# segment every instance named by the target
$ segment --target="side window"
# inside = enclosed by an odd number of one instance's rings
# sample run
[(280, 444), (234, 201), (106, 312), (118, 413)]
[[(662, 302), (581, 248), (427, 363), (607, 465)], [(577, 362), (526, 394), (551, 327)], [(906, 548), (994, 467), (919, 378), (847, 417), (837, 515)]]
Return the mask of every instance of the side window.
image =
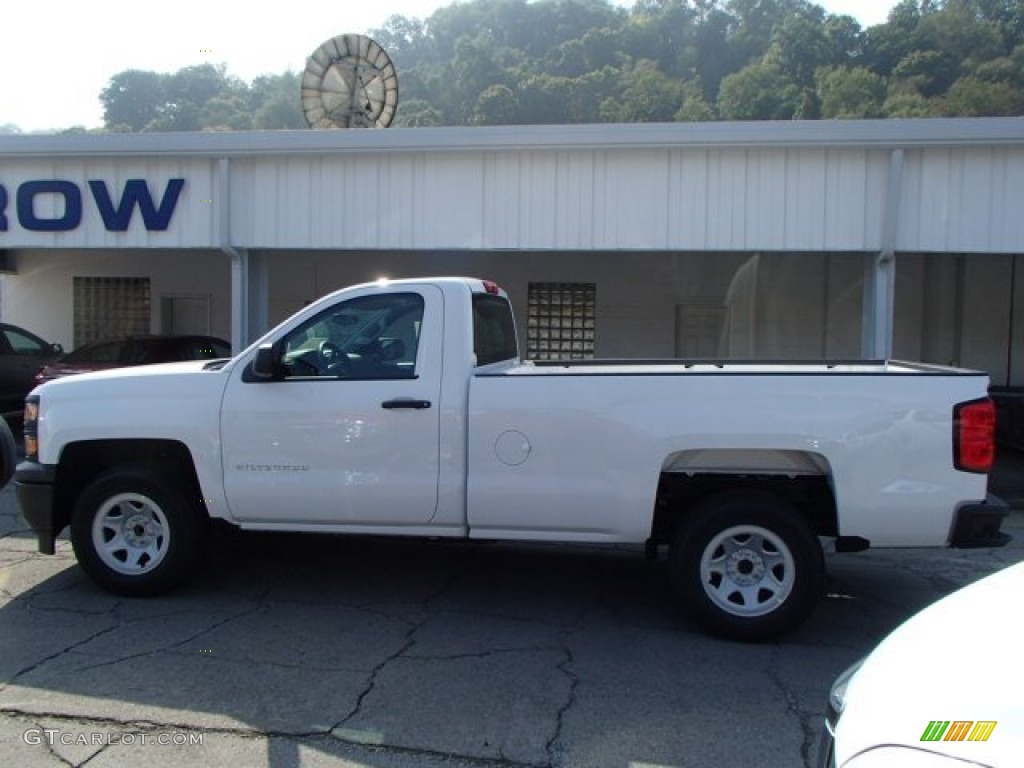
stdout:
[(423, 298), (414, 292), (361, 297), (337, 304), (315, 315), (285, 337), (280, 361), (287, 379), (325, 378), (351, 380), (413, 378), (424, 310)]
[(85, 363), (89, 362), (100, 363), (116, 363), (121, 361), (122, 344), (118, 342), (97, 343), (81, 348), (67, 356), (66, 362), (73, 363)]
[(220, 343), (214, 340), (198, 340), (188, 339), (183, 341), (179, 353), (180, 359), (187, 360), (207, 360), (230, 357), (230, 353), (227, 347)]
[(163, 362), (162, 351), (158, 342), (148, 343), (142, 340), (129, 340), (120, 345), (120, 350), (117, 361), (126, 365), (139, 365)]
[(3, 332), (14, 353), (20, 355), (26, 355), (39, 356), (45, 354), (47, 350), (35, 340), (28, 336), (12, 329), (5, 329)]
[(518, 349), (512, 312), (507, 300), (501, 297), (488, 294), (478, 294), (473, 297), (474, 345), (477, 367), (518, 357)]

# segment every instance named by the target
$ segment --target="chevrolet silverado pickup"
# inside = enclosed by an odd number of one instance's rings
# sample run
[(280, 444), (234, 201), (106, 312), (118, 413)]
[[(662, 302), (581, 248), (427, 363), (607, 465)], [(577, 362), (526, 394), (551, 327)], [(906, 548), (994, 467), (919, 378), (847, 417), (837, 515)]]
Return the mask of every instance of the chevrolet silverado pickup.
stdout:
[(189, 362), (85, 374), (43, 384), (31, 393), (25, 405), (25, 458), (14, 474), (20, 506), (44, 553), (54, 553), (55, 539), (67, 526), (79, 565), (99, 586), (124, 595), (152, 595), (170, 590), (194, 570), (213, 518), (244, 529), (499, 540), (636, 544), (652, 558), (667, 549), (667, 573), (679, 606), (715, 634), (754, 642), (776, 637), (804, 621), (823, 589), (824, 550), (855, 551), (871, 547), (1001, 546), (1004, 504), (986, 494), (986, 476), (994, 457), (994, 416), (986, 374), (951, 368), (898, 362), (794, 363), (707, 361), (521, 361), (512, 310), (506, 294), (492, 282), (462, 277), (376, 282), (340, 290), (306, 307), (231, 360)]

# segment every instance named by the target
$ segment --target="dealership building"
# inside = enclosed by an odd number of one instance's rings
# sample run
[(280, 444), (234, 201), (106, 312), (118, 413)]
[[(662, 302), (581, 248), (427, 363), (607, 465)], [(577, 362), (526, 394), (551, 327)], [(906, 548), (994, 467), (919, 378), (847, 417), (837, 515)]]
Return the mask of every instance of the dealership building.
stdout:
[(520, 319), (521, 345), (529, 358), (607, 357), (837, 360), (892, 357), (982, 368), (1000, 385), (1024, 385), (1024, 119), (1014, 118), (914, 120), (415, 128), (210, 133), (0, 136), (0, 318), (70, 347), (98, 338), (131, 333), (209, 333), (229, 339), (238, 350), (306, 303), (341, 286), (380, 278), (459, 274), (493, 279), (509, 291)]

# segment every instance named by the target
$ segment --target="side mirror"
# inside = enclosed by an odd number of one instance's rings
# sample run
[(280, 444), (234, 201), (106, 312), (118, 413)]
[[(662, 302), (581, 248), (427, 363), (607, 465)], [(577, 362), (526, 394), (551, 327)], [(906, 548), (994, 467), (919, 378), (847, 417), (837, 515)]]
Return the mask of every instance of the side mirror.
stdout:
[(254, 359), (251, 364), (251, 372), (254, 380), (263, 381), (272, 381), (280, 378), (278, 370), (274, 345), (268, 343), (260, 346)]
[(51, 343), (51, 350), (53, 354), (60, 355), (64, 355), (64, 349), (60, 343)]

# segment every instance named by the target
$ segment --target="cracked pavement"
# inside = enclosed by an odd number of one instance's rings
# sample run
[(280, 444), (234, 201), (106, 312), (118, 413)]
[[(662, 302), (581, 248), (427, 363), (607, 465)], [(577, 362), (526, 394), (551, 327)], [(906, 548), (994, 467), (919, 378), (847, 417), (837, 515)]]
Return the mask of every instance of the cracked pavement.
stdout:
[(200, 573), (186, 588), (160, 599), (128, 599), (102, 593), (81, 575), (65, 536), (53, 557), (38, 555), (8, 487), (0, 493), (0, 764), (22, 766), (251, 766), (484, 767), (673, 767), (756, 765), (762, 768), (812, 766), (827, 692), (835, 675), (862, 655), (905, 617), (956, 588), (1024, 557), (1024, 513), (1015, 511), (1007, 527), (1016, 540), (1000, 551), (906, 550), (829, 556), (828, 596), (805, 626), (778, 644), (742, 645), (705, 637), (672, 607), (663, 563), (645, 563), (639, 548), (500, 544), (217, 532)]

